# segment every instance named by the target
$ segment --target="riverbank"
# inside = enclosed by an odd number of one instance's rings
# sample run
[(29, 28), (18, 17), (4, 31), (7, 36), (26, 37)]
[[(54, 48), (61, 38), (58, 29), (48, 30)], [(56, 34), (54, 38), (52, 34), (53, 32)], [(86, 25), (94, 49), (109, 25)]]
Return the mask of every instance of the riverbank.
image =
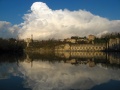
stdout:
[(28, 47), (24, 49), (24, 52), (29, 53), (42, 53), (40, 54), (45, 53), (53, 53), (55, 51), (53, 49), (49, 48), (34, 48), (36, 47), (32, 48), (34, 47), (30, 48), (32, 47)]

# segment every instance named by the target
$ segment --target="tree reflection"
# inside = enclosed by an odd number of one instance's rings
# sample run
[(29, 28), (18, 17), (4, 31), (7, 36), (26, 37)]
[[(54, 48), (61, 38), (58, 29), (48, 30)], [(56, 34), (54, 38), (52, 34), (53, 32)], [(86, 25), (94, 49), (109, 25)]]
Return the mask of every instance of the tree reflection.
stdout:
[[(33, 90), (78, 90), (90, 90), (95, 86), (99, 85), (100, 86), (102, 84), (107, 83), (111, 80), (118, 81), (120, 80), (120, 60), (120, 56), (119, 58), (120, 53), (111, 53), (95, 52), (97, 53), (83, 52), (67, 53), (68, 54), (64, 55), (64, 52), (60, 52), (60, 54), (52, 53), (43, 54), (41, 53), (26, 53), (22, 55), (1, 55), (0, 61), (0, 80), (6, 79), (10, 77), (11, 75), (13, 76), (17, 76), (23, 79), (24, 80), (23, 83), (25, 88), (29, 88)], [(64, 56), (69, 55), (66, 57)]]
[(120, 53), (112, 53), (96, 52), (73, 52), (75, 53), (71, 52), (73, 53), (65, 52), (61, 52), (59, 53), (55, 54), (57, 53), (44, 54), (36, 53), (27, 53), (27, 57), (29, 57), (29, 59), (28, 60), (32, 62), (33, 61), (49, 61), (51, 63), (60, 62), (65, 63), (69, 63), (73, 65), (80, 65), (84, 64), (90, 66), (90, 67), (94, 67), (95, 65), (99, 65), (100, 63), (103, 67), (114, 68), (120, 68)]
[(97, 65), (101, 64), (103, 67), (112, 68), (120, 68), (120, 53), (116, 52), (112, 53), (96, 52), (70, 52), (72, 53), (68, 52), (61, 52), (57, 53), (45, 53), (47, 54), (43, 53), (45, 54), (41, 53), (32, 53), (16, 54), (1, 54), (0, 57), (0, 63), (4, 62), (8, 62), (12, 63), (16, 62), (19, 66), (19, 62), (24, 62), (31, 63), (31, 67), (34, 64), (33, 61), (49, 61), (49, 63), (57, 63), (55, 62), (64, 63), (68, 63), (74, 65), (81, 65), (83, 64), (88, 66), (93, 67), (96, 65)]

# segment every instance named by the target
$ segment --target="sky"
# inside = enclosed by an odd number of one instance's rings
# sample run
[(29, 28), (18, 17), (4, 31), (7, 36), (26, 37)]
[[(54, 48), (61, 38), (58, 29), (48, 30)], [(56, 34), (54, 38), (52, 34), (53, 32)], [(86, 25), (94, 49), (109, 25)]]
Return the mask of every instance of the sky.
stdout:
[(101, 16), (109, 19), (112, 20), (120, 19), (120, 10), (119, 12), (120, 6), (120, 0), (75, 0), (77, 1), (71, 0), (11, 0), (13, 1), (9, 0), (0, 0), (0, 20), (11, 22), (13, 24), (18, 24), (22, 22), (23, 22), (23, 21), (22, 17), (27, 13), (31, 6), (34, 2), (38, 2), (38, 1), (46, 3), (50, 8), (54, 10), (64, 9), (73, 10), (71, 11), (75, 10), (79, 10), (80, 9), (89, 11), (94, 14), (96, 15), (100, 15)]
[[(35, 39), (39, 39), (39, 38), (43, 39), (54, 38), (52, 37), (61, 38), (66, 38), (71, 36), (72, 35), (77, 35), (84, 36), (90, 34), (95, 34), (99, 36), (100, 35), (107, 32), (119, 31), (118, 29), (119, 27), (120, 21), (120, 0), (0, 0), (0, 37), (6, 38), (6, 36), (9, 37), (17, 37), (17, 36), (21, 37), (26, 38), (30, 36), (30, 34), (34, 34)], [(100, 25), (96, 28), (95, 29), (100, 28), (102, 29), (96, 31), (91, 29), (95, 26), (97, 25), (93, 22), (100, 23), (105, 23), (104, 25)], [(46, 11), (42, 12), (42, 8), (49, 9)], [(42, 3), (45, 5), (40, 4), (34, 3), (37, 2)], [(34, 10), (31, 8), (33, 5)], [(90, 22), (88, 21), (93, 21), (92, 23), (89, 23)], [(52, 29), (56, 29), (56, 31), (54, 30)], [(64, 32), (65, 30), (65, 34), (63, 34)], [(109, 28), (107, 27), (112, 26)], [(34, 26), (35, 30), (33, 28)], [(88, 24), (90, 25), (85, 25)], [(67, 27), (66, 29), (64, 28)], [(40, 29), (42, 30), (37, 30)]]

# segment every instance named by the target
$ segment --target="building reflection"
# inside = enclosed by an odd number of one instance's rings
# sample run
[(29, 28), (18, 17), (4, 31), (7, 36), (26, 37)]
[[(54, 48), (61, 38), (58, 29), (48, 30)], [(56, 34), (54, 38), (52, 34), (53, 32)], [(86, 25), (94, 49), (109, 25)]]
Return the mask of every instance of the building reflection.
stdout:
[(97, 64), (103, 64), (101, 65), (108, 67), (106, 65), (116, 66), (116, 64), (119, 68), (120, 66), (120, 53), (112, 53), (98, 52), (59, 52), (61, 53), (56, 53), (57, 56), (63, 58), (67, 59), (66, 60), (65, 64), (66, 63), (77, 64), (75, 65), (80, 64), (85, 64), (91, 67), (93, 67)]
[(57, 62), (62, 63), (68, 63), (74, 65), (79, 65), (83, 64), (89, 66), (89, 67), (93, 67), (99, 64), (100, 64), (104, 67), (112, 67), (110, 68), (115, 67), (120, 68), (120, 53), (113, 53), (97, 52), (58, 52), (54, 54), (52, 57), (50, 54), (48, 58), (48, 55), (46, 56), (40, 54), (34, 55), (30, 54), (26, 54), (26, 58), (24, 60), (25, 62), (30, 63), (31, 67), (32, 67), (34, 63), (33, 61), (39, 60), (52, 62), (53, 63)]
[[(60, 54), (58, 53), (45, 54), (35, 53), (26, 53), (24, 58), (13, 57), (12, 56), (11, 61), (13, 58), (14, 62), (8, 62), (8, 59), (1, 60), (0, 71), (0, 77), (1, 83), (3, 79), (7, 80), (5, 79), (11, 80), (8, 78), (12, 75), (16, 77), (17, 76), (24, 79), (25, 80), (21, 83), (26, 87), (24, 88), (31, 88), (31, 90), (35, 89), (36, 87), (36, 90), (47, 90), (50, 88), (56, 90), (78, 90), (76, 89), (85, 90), (90, 90), (95, 86), (97, 86), (105, 83), (105, 84), (109, 82), (111, 80), (120, 80), (120, 53), (114, 53), (94, 52), (77, 52), (73, 53), (69, 52), (60, 52)], [(16, 62), (18, 62), (19, 66), (17, 66)], [(16, 84), (18, 82), (19, 82), (17, 78)]]
[(26, 54), (26, 57), (24, 61), (31, 64), (31, 67), (33, 67), (33, 59), (28, 56), (30, 55)]
[(120, 64), (120, 54), (118, 53), (113, 53), (115, 54), (111, 53), (110, 53), (108, 58), (109, 58), (110, 63), (113, 64)]
[(83, 64), (85, 64), (89, 66), (90, 67), (94, 67), (95, 65), (95, 64), (94, 60), (90, 60), (90, 59), (84, 61), (75, 59), (70, 59), (72, 60), (66, 60), (65, 63), (70, 63), (74, 65)]

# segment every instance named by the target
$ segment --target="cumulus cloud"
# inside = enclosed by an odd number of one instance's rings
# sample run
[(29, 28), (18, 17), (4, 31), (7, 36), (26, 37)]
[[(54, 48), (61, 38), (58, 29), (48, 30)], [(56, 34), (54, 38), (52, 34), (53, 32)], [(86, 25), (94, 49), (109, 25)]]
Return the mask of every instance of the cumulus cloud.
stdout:
[(0, 37), (3, 38), (16, 38), (17, 37), (19, 28), (18, 25), (14, 25), (12, 26), (10, 22), (2, 21), (0, 21)]
[(31, 34), (33, 34), (34, 39), (49, 39), (53, 38), (58, 39), (67, 38), (73, 36), (86, 36), (90, 34), (100, 36), (105, 33), (112, 32), (119, 32), (120, 30), (120, 20), (110, 20), (106, 18), (101, 17), (97, 15), (95, 15), (90, 12), (85, 10), (71, 11), (66, 9), (62, 10), (63, 9), (57, 10), (53, 10), (48, 7), (45, 3), (41, 2), (36, 2), (32, 4), (31, 9), (30, 11), (29, 9), (29, 13), (25, 14), (23, 18), (24, 20), (24, 22), (18, 25), (16, 25), (12, 26), (9, 22), (1, 21), (0, 24), (0, 37), (5, 37), (3, 38), (10, 37), (16, 37), (17, 35), (22, 39), (30, 38)]
[(62, 10), (53, 10), (48, 7), (45, 3), (41, 2), (36, 2), (32, 4), (31, 8), (31, 12), (27, 14), (25, 14), (23, 18), (24, 18), (25, 22), (21, 24), (22, 26), (21, 31), (20, 29), (21, 37), (22, 38), (27, 38), (31, 36), (32, 33), (34, 35), (34, 39), (42, 39), (57, 38), (55, 39), (62, 38), (66, 38), (77, 35), (78, 36), (85, 36), (90, 34), (99, 35), (99, 36), (104, 33), (107, 32), (118, 32), (120, 27), (120, 20), (109, 20), (106, 18), (101, 17), (93, 14), (88, 11), (84, 10), (72, 11), (66, 9)]

